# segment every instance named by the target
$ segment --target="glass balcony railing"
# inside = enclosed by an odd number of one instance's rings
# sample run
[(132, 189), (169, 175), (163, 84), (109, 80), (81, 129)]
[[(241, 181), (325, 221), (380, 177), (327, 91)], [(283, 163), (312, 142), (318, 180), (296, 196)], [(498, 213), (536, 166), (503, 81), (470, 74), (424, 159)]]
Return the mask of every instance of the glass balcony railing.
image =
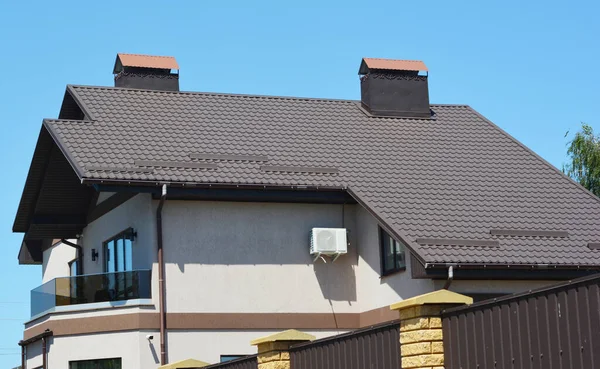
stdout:
[(151, 298), (151, 270), (137, 270), (132, 271), (85, 275), (70, 277), (64, 277), (56, 278), (36, 288), (31, 291), (31, 317), (35, 316), (43, 312), (59, 306), (73, 305), (102, 302), (123, 301), (132, 299)]

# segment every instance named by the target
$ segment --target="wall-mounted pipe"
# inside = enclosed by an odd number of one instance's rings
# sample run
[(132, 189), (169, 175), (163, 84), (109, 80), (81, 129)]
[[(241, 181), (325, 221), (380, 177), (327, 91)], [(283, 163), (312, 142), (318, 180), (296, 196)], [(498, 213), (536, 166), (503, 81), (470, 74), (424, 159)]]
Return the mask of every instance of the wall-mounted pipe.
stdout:
[(22, 369), (26, 369), (26, 347), (27, 346), (23, 345), (21, 347), (21, 367)]
[(156, 216), (157, 238), (157, 242), (158, 250), (157, 250), (159, 282), (159, 304), (160, 326), (160, 358), (161, 366), (167, 364), (166, 359), (167, 356), (165, 340), (166, 320), (165, 295), (164, 274), (163, 242), (162, 221), (162, 211), (167, 193), (167, 185), (163, 183), (161, 196), (157, 210)]
[(42, 368), (44, 369), (48, 369), (47, 364), (47, 342), (46, 337), (42, 337)]
[(27, 346), (42, 339), (42, 348), (43, 364), (42, 368), (47, 369), (47, 337), (53, 336), (53, 332), (47, 328), (45, 331), (37, 335), (26, 340), (22, 340), (18, 343), (22, 348), (22, 368), (26, 369), (27, 363)]
[(77, 275), (83, 275), (83, 250), (81, 246), (77, 244), (71, 242), (65, 239), (61, 239), (61, 241), (60, 242), (69, 246), (74, 247), (77, 251)]

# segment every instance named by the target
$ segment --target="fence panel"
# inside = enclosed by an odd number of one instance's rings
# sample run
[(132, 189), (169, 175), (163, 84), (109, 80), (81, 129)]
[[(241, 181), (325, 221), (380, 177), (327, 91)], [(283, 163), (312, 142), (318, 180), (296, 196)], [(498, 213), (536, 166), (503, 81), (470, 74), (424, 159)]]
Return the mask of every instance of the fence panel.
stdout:
[(290, 351), (291, 369), (396, 369), (401, 368), (399, 337), (399, 321), (393, 321), (387, 323), (327, 338), (293, 346)]
[(443, 313), (443, 322), (445, 365), (446, 369), (472, 369), (495, 368), (501, 369), (584, 368), (600, 368), (600, 274), (533, 291), (485, 301), (468, 306), (449, 309)]

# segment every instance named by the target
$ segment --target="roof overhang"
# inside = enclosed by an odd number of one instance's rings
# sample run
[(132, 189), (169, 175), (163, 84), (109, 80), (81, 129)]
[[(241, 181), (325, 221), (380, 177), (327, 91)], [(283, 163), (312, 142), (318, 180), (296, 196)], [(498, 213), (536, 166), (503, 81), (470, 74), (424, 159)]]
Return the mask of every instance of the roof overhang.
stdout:
[[(82, 184), (81, 179), (62, 149), (45, 125), (42, 125), (13, 225), (13, 232), (25, 234), (19, 253), (18, 258), (20, 264), (41, 264), (43, 250), (51, 245), (53, 239), (75, 238), (87, 224), (86, 219), (88, 209), (95, 190), (89, 186)], [(72, 102), (70, 98), (65, 97), (65, 105)], [(74, 112), (79, 116), (83, 112)], [(69, 96), (68, 90), (65, 96)]]

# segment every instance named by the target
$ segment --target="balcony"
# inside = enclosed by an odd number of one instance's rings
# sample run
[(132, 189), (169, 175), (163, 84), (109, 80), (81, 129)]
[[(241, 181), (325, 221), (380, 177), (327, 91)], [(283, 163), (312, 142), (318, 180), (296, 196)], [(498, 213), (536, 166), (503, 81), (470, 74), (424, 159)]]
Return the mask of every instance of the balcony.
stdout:
[(92, 303), (125, 301), (135, 299), (151, 299), (151, 270), (146, 270), (130, 271), (56, 278), (36, 288), (31, 291), (31, 318), (49, 310), (54, 310), (58, 307)]

